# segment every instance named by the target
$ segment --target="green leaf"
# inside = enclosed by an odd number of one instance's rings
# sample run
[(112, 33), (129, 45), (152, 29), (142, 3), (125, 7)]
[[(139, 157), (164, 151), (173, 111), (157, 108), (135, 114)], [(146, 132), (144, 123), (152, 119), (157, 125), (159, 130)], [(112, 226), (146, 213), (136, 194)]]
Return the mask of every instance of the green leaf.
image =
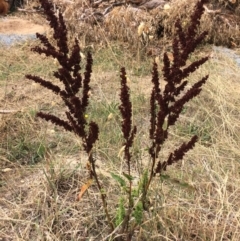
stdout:
[(170, 176), (166, 174), (167, 175), (161, 174), (160, 177), (162, 180), (167, 180), (171, 178)]
[(132, 189), (132, 194), (131, 192), (132, 197), (138, 197), (139, 195), (139, 191), (136, 189)]
[(184, 188), (186, 188), (190, 190), (195, 190), (193, 186), (192, 185), (187, 183), (188, 182), (183, 182), (175, 178), (170, 177), (169, 175), (165, 175), (161, 174), (161, 179), (164, 180), (165, 180), (172, 183), (173, 184), (179, 185), (180, 186)]
[(140, 225), (142, 221), (143, 217), (143, 203), (140, 201), (139, 201), (136, 206), (133, 213), (133, 217), (135, 218), (136, 222), (136, 223)]
[(116, 226), (119, 226), (123, 221), (125, 217), (125, 209), (124, 204), (124, 200), (121, 196), (119, 203), (116, 215), (115, 222)]
[(130, 181), (131, 181), (135, 178), (133, 177), (132, 176), (125, 173), (123, 173), (124, 177), (125, 177)]
[(114, 174), (115, 173), (110, 173), (113, 179), (117, 181), (120, 185), (122, 187), (126, 187), (126, 183), (125, 180), (118, 175)]
[(194, 191), (195, 189), (193, 186), (185, 182), (180, 182), (179, 185), (190, 190)]

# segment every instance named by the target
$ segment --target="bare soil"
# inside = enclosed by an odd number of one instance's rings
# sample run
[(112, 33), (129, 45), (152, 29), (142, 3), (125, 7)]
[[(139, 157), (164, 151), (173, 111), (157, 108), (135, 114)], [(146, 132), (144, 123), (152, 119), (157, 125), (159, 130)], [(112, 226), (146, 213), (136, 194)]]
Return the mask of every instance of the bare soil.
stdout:
[(23, 19), (16, 17), (12, 18), (6, 18), (0, 19), (0, 34), (22, 34), (26, 35), (27, 34), (35, 34), (36, 32), (40, 33), (44, 33), (46, 30), (46, 26), (36, 24), (28, 20)]

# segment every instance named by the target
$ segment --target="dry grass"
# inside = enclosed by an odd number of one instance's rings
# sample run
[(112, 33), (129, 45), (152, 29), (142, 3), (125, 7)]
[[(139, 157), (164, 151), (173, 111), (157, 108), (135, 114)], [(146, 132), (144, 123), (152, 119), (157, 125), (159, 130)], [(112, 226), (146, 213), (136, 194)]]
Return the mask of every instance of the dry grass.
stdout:
[[(67, 2), (59, 0), (54, 0), (63, 12), (65, 18), (72, 35), (79, 38), (84, 47), (91, 45), (97, 46), (101, 45), (105, 46), (109, 44), (109, 41), (117, 40), (119, 42), (123, 43), (126, 48), (136, 51), (148, 49), (160, 44), (156, 41), (156, 30), (160, 24), (164, 30), (164, 37), (172, 36), (174, 32), (174, 21), (178, 18), (187, 25), (189, 21), (188, 19), (196, 3), (196, 0), (181, 1), (177, 0), (171, 1), (167, 4), (171, 7), (163, 10), (162, 7), (147, 11), (130, 6), (115, 7), (105, 17), (101, 16), (107, 5), (103, 5), (96, 9), (92, 8), (86, 1), (82, 0)], [(240, 10), (239, 2), (232, 4), (227, 0), (212, 0), (207, 6), (211, 11), (220, 10), (215, 13), (210, 12), (205, 13), (201, 21), (201, 31), (205, 30), (209, 33), (206, 41), (218, 45), (223, 45), (231, 47), (239, 46), (240, 42), (239, 28)], [(138, 29), (142, 22), (145, 26), (143, 32), (139, 37), (138, 33)], [(166, 38), (161, 38), (161, 45), (166, 45)]]
[[(217, 12), (205, 12), (201, 20), (201, 26), (200, 31), (208, 31), (208, 35), (206, 39), (207, 43), (212, 43), (216, 45), (222, 45), (230, 47), (234, 47), (239, 46), (240, 42), (239, 26), (240, 12), (240, 7), (239, 3), (234, 4), (230, 4), (231, 1), (225, 0), (213, 0), (206, 6), (210, 11), (212, 10)], [(171, 2), (171, 8), (167, 11), (162, 11), (156, 13), (158, 17), (156, 18), (159, 23), (164, 29), (164, 34), (171, 37), (175, 30), (173, 22), (178, 18), (180, 18), (182, 23), (188, 25), (189, 21), (189, 17), (195, 4), (196, 4), (196, 0), (192, 0), (184, 1), (175, 0)]]
[[(115, 7), (107, 14), (103, 17), (104, 10), (111, 5), (111, 1), (107, 5), (106, 3), (100, 4), (98, 8), (92, 8), (87, 1), (83, 0), (66, 1), (64, 0), (53, 0), (57, 7), (55, 12), (62, 11), (69, 31), (70, 39), (77, 37), (80, 41), (82, 48), (93, 49), (99, 49), (106, 46), (111, 47), (112, 42), (116, 41), (125, 48), (139, 55), (142, 53), (147, 53), (154, 56), (158, 55), (161, 48), (169, 47), (168, 40), (173, 34), (175, 30), (173, 24), (177, 18), (180, 18), (184, 25), (188, 24), (190, 15), (197, 0), (186, 0), (188, 1), (173, 0), (166, 3), (171, 7), (168, 9), (162, 9), (162, 7), (147, 11), (130, 6), (132, 5)], [(240, 17), (240, 8), (239, 1), (232, 5), (230, 0), (211, 0), (207, 6), (211, 11), (220, 10), (220, 12), (214, 13), (205, 13), (201, 21), (201, 31), (205, 30), (209, 32), (206, 42), (218, 45), (222, 45), (230, 47), (238, 47), (240, 43), (239, 25)], [(42, 13), (35, 13), (30, 10), (39, 5), (38, 1), (34, 0), (30, 0), (25, 6), (26, 12), (20, 13), (21, 17), (27, 19), (31, 19), (33, 22), (41, 25), (46, 22), (43, 18)], [(160, 42), (155, 31), (159, 28), (159, 24), (164, 32), (161, 33)], [(139, 36), (139, 26), (144, 23), (144, 27)]]
[[(80, 188), (87, 180), (87, 173), (85, 169), (86, 158), (81, 150), (81, 143), (75, 136), (34, 117), (37, 110), (42, 110), (60, 115), (64, 115), (64, 107), (60, 100), (47, 91), (25, 79), (24, 75), (31, 72), (49, 79), (56, 65), (43, 56), (38, 56), (30, 52), (30, 48), (34, 43), (28, 43), (23, 46), (17, 46), (7, 50), (0, 47), (0, 97), (1, 101), (0, 109), (17, 110), (16, 113), (1, 115), (0, 126), (0, 236), (3, 240), (107, 240), (108, 229), (97, 188), (93, 184), (80, 201), (76, 200)], [(161, 157), (165, 158), (174, 147), (194, 134), (198, 134), (200, 139), (194, 150), (190, 151), (182, 163), (171, 167), (161, 179), (157, 177), (152, 186), (150, 198), (151, 212), (145, 214), (144, 224), (135, 234), (133, 240), (172, 240), (176, 241), (191, 240), (201, 241), (226, 240), (238, 241), (240, 237), (240, 214), (239, 210), (240, 190), (240, 153), (239, 149), (240, 137), (240, 96), (239, 83), (240, 71), (235, 62), (226, 55), (212, 50), (208, 47), (199, 52), (198, 56), (211, 52), (212, 58), (190, 78), (190, 84), (209, 72), (210, 76), (201, 95), (187, 106), (181, 116), (177, 125), (172, 128), (169, 142), (165, 144)], [(122, 143), (118, 108), (119, 98), (119, 66), (126, 65), (131, 90), (134, 113), (134, 121), (138, 126), (138, 133), (134, 148), (134, 173), (136, 184), (139, 179), (139, 173), (148, 162), (146, 150), (148, 143), (148, 101), (151, 88), (151, 78), (150, 73), (152, 60), (145, 58), (144, 63), (137, 59), (132, 59), (117, 46), (111, 44), (111, 48), (98, 50), (94, 55), (95, 63), (92, 81), (92, 94), (88, 117), (100, 124), (101, 132), (100, 139), (96, 147), (98, 171), (105, 190), (109, 198), (108, 205), (113, 218), (119, 198), (120, 190), (117, 183), (111, 177), (110, 172), (120, 174), (125, 167), (123, 160), (118, 155)]]

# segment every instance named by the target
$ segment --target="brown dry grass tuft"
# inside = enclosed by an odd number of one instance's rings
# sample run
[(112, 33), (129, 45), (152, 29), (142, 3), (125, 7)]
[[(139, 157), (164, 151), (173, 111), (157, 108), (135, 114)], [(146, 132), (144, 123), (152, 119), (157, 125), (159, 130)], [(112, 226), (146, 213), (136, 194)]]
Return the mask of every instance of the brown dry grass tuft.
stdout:
[[(136, 53), (147, 53), (155, 56), (159, 54), (159, 49), (165, 48), (174, 32), (174, 22), (179, 17), (183, 23), (188, 24), (188, 18), (197, 0), (188, 0), (186, 1), (174, 0), (165, 3), (169, 6), (164, 9), (164, 5), (152, 10), (147, 11), (130, 5), (114, 7), (112, 11), (103, 16), (105, 9), (110, 6), (112, 2), (100, 4), (98, 8), (92, 8), (87, 1), (83, 0), (68, 1), (62, 0), (54, 0), (56, 7), (56, 13), (62, 11), (68, 27), (70, 35), (70, 39), (77, 37), (80, 41), (82, 48), (98, 49), (104, 47), (111, 47), (110, 42), (117, 41), (125, 48), (131, 50)], [(239, 1), (219, 0), (210, 0), (207, 8), (216, 12), (211, 12), (205, 13), (201, 21), (201, 31), (205, 30), (209, 32), (206, 42), (231, 47), (238, 47), (240, 44), (239, 24), (240, 20), (240, 8)], [(45, 21), (41, 13), (33, 13), (34, 7), (39, 6), (38, 2), (34, 0), (29, 0), (25, 6), (26, 12), (15, 13), (26, 19), (30, 19), (35, 23), (41, 24)], [(157, 39), (156, 30), (160, 24), (162, 31), (160, 40)], [(144, 25), (144, 29), (139, 36), (139, 27)]]
[[(213, 10), (213, 12), (207, 12), (206, 10), (203, 16), (202, 15), (200, 32), (204, 31), (208, 31), (208, 36), (205, 40), (209, 43), (212, 43), (216, 45), (221, 45), (231, 47), (235, 47), (239, 46), (240, 42), (239, 24), (240, 18), (240, 6), (237, 2), (234, 6), (231, 6), (230, 1), (223, 1), (225, 0), (216, 1), (212, 0), (207, 6), (210, 11)], [(174, 31), (174, 27), (173, 22), (179, 17), (184, 24), (187, 25), (189, 20), (188, 18), (196, 2), (195, 0), (183, 1), (175, 0), (171, 2), (171, 8), (167, 11), (163, 11), (159, 12), (157, 20), (164, 29), (164, 31), (167, 36), (171, 36)]]

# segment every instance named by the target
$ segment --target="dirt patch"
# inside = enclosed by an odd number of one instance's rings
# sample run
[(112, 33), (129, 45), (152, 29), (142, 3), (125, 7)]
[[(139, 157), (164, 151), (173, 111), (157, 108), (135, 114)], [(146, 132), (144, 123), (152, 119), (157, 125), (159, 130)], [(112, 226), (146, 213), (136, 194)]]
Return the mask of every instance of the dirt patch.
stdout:
[(18, 18), (8, 18), (6, 19), (2, 19), (0, 22), (1, 22), (0, 27), (0, 34), (24, 34), (22, 35), (31, 34), (35, 34), (36, 32), (40, 33), (44, 33), (46, 30), (46, 26), (43, 25), (43, 26), (35, 24), (30, 21)]

